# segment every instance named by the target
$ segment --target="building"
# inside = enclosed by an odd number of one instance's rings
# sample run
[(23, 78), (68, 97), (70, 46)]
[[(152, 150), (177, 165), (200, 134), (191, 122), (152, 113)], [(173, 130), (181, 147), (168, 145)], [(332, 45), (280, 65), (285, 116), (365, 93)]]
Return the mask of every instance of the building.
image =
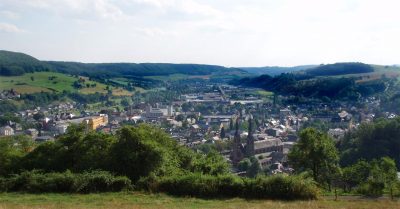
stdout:
[(255, 154), (259, 154), (271, 152), (283, 152), (283, 144), (281, 140), (277, 138), (270, 138), (272, 139), (267, 139), (255, 141), (254, 144), (254, 150)]
[(175, 113), (172, 105), (169, 105), (162, 107), (158, 105), (157, 106), (156, 108), (153, 108), (151, 105), (147, 106), (145, 113), (141, 115), (147, 120), (150, 121), (154, 120), (158, 120), (166, 116), (169, 117), (173, 116)]
[(1, 127), (0, 130), (0, 136), (10, 136), (14, 135), (14, 131), (13, 128), (12, 128), (9, 126), (4, 126), (6, 127)]
[(283, 108), (285, 109), (281, 109), (279, 115), (281, 123), (286, 119), (286, 117), (290, 116), (291, 112), (288, 108)]
[(233, 146), (233, 150), (232, 150), (230, 158), (231, 158), (233, 164), (236, 165), (242, 160), (244, 156), (243, 153), (243, 147), (241, 143), (241, 139), (239, 131), (239, 118), (237, 118), (236, 121), (235, 132)]
[(336, 139), (340, 139), (344, 138), (346, 131), (340, 128), (337, 128), (333, 129), (329, 129), (328, 131), (328, 135), (333, 138)]
[(90, 117), (85, 120), (87, 124), (88, 129), (91, 130), (95, 130), (100, 127), (105, 126), (108, 124), (108, 116), (104, 114), (100, 114), (100, 116), (94, 116)]
[(24, 132), (28, 135), (29, 135), (34, 139), (39, 135), (39, 131), (33, 128), (29, 129), (28, 129)]
[(55, 130), (58, 134), (62, 134), (66, 133), (67, 129), (69, 125), (70, 124), (65, 123), (62, 123), (55, 125)]

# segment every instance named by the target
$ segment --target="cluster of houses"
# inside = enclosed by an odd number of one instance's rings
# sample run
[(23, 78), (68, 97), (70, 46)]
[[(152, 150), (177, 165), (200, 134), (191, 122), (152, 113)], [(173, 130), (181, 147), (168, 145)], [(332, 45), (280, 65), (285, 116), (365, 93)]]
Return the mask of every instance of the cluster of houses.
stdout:
[(0, 91), (0, 101), (3, 100), (11, 99), (15, 99), (20, 98), (20, 94), (13, 89), (9, 89), (11, 90), (6, 90)]
[[(287, 162), (287, 155), (298, 139), (297, 134), (304, 124), (319, 121), (330, 125), (328, 133), (334, 139), (342, 139), (348, 131), (356, 127), (362, 122), (372, 121), (375, 116), (372, 110), (379, 102), (374, 97), (365, 102), (372, 108), (362, 111), (347, 104), (304, 104), (288, 107), (278, 107), (275, 102), (250, 93), (255, 91), (231, 86), (222, 86), (207, 92), (201, 92), (202, 86), (196, 87), (200, 92), (182, 95), (173, 102), (150, 104), (141, 102), (128, 107), (123, 111), (117, 111), (104, 113), (86, 111), (81, 109), (77, 112), (77, 104), (73, 102), (66, 102), (55, 105), (19, 112), (16, 115), (29, 124), (37, 124), (37, 126), (23, 129), (21, 125), (11, 121), (6, 125), (0, 128), (0, 136), (10, 136), (18, 134), (28, 135), (38, 142), (54, 140), (57, 135), (64, 134), (71, 124), (83, 124), (87, 131), (100, 131), (113, 134), (124, 124), (134, 124), (144, 122), (158, 125), (168, 133), (181, 144), (195, 149), (199, 146), (207, 143), (226, 142), (233, 144), (229, 150), (221, 150), (221, 154), (235, 167), (243, 158), (255, 157), (262, 168), (268, 168), (273, 173), (288, 173), (293, 172)], [(4, 93), (4, 91), (0, 94), (0, 98), (10, 98), (15, 92)], [(196, 110), (197, 106), (209, 107), (206, 111)], [(191, 108), (182, 108), (189, 103)], [(387, 117), (396, 117), (391, 112)], [(33, 117), (39, 114), (44, 117)]]

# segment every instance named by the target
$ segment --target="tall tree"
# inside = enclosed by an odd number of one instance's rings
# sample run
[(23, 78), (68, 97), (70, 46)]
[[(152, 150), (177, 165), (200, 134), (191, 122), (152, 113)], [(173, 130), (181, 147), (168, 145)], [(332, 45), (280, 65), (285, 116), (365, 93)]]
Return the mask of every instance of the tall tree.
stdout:
[(289, 160), (290, 164), (294, 167), (297, 172), (311, 171), (314, 180), (320, 183), (329, 183), (331, 175), (337, 170), (338, 158), (338, 153), (334, 145), (333, 141), (328, 135), (317, 130), (313, 128), (308, 128), (303, 130), (300, 134), (300, 138), (297, 144), (293, 148), (289, 154)]

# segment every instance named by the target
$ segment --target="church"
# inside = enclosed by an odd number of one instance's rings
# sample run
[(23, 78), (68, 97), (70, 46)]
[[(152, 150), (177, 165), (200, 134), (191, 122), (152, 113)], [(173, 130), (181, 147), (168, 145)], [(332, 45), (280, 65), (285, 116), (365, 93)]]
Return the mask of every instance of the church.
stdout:
[(254, 134), (253, 121), (252, 117), (249, 117), (248, 122), (249, 123), (248, 130), (248, 134), (246, 139), (246, 143), (242, 143), (240, 132), (239, 128), (240, 118), (236, 118), (235, 128), (235, 132), (233, 140), (233, 149), (231, 153), (230, 158), (235, 167), (242, 159), (247, 158), (254, 156), (258, 159), (262, 167), (266, 167), (274, 163), (274, 161), (280, 161), (283, 157), (283, 144), (281, 140), (274, 137), (270, 137), (265, 134)]

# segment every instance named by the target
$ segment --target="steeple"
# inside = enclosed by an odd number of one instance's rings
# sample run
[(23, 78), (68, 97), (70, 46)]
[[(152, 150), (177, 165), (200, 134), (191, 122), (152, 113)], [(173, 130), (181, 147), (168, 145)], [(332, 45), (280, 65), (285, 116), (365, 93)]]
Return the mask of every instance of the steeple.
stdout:
[(239, 128), (239, 118), (237, 118), (235, 124), (236, 122), (235, 127), (235, 140), (237, 135), (238, 136), (239, 136), (240, 139)]
[(253, 156), (255, 154), (254, 151), (254, 147), (253, 126), (253, 122), (252, 115), (250, 115), (248, 122), (249, 123), (248, 128), (248, 132), (246, 148), (246, 156), (249, 157)]
[(233, 149), (231, 155), (231, 159), (234, 165), (237, 165), (243, 157), (242, 148), (241, 139), (239, 131), (239, 118), (237, 118), (236, 121), (235, 128), (235, 132), (233, 144)]

